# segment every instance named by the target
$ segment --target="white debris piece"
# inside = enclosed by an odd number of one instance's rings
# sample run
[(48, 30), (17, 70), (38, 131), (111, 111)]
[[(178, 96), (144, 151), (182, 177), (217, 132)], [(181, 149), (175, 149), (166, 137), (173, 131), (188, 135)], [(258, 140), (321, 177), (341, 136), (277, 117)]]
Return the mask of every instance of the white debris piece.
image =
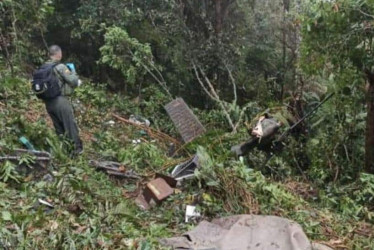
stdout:
[(186, 208), (185, 218), (185, 222), (188, 223), (191, 218), (193, 218), (200, 217), (201, 215), (200, 213), (196, 211), (196, 207), (195, 206), (187, 205)]

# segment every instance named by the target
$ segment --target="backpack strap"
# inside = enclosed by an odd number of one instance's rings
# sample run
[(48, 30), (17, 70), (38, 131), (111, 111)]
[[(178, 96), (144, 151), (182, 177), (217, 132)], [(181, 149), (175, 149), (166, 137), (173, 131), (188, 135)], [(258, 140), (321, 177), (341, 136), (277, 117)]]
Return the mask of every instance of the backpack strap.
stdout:
[(53, 64), (52, 68), (54, 72), (55, 72), (57, 77), (61, 83), (61, 87), (65, 84), (63, 80), (63, 78), (60, 73), (56, 68), (56, 66), (57, 66), (62, 63), (53, 63)]
[(61, 86), (59, 86), (59, 87), (61, 90), (64, 84), (63, 78), (62, 81), (61, 79), (62, 77), (60, 73), (56, 68), (56, 66), (57, 66), (62, 63), (58, 62), (54, 62), (51, 64), (53, 64), (51, 69), (53, 70), (53, 73), (55, 73), (57, 78), (59, 82), (61, 82)]

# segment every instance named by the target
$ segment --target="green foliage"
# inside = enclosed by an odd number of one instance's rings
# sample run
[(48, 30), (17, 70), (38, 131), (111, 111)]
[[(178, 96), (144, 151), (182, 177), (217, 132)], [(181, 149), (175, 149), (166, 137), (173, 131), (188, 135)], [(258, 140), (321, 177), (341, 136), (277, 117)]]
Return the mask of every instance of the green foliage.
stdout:
[(150, 65), (154, 67), (154, 61), (151, 49), (149, 44), (143, 44), (139, 42), (136, 38), (131, 38), (128, 33), (124, 30), (118, 27), (113, 26), (107, 29), (104, 37), (105, 41), (105, 45), (100, 48), (101, 54), (102, 54), (101, 63), (107, 64), (112, 67), (121, 71), (126, 80), (131, 84), (135, 83), (137, 79), (141, 78), (146, 74), (146, 70), (144, 65)]
[[(137, 170), (143, 170), (147, 169), (149, 170), (153, 169), (155, 170), (161, 167), (165, 164), (166, 159), (165, 154), (157, 144), (147, 142), (149, 143), (141, 143), (136, 145), (128, 146), (124, 149), (120, 149), (118, 153), (118, 159), (126, 165), (130, 166)], [(151, 163), (149, 159), (153, 159)]]
[[(327, 124), (310, 142), (313, 146), (309, 148), (313, 160), (312, 175), (320, 180), (319, 176), (325, 180), (338, 179), (346, 181), (357, 177), (360, 171), (364, 169), (364, 163), (367, 171), (371, 171), (370, 165), (373, 145), (369, 144), (372, 139), (371, 131), (373, 126), (369, 119), (374, 114), (370, 113), (365, 114), (366, 107), (368, 112), (372, 112), (369, 104), (365, 107), (362, 100), (370, 101), (370, 93), (365, 96), (363, 87), (366, 81), (370, 82), (374, 62), (372, 58), (373, 48), (372, 40), (373, 34), (371, 25), (366, 25), (372, 21), (374, 6), (372, 2), (364, 1), (338, 0), (340, 1), (319, 1), (309, 4), (303, 26), (303, 36), (301, 66), (305, 72), (312, 74), (319, 73), (326, 82), (326, 86), (331, 90), (338, 92), (338, 98), (330, 109), (331, 118), (322, 122)], [(314, 147), (324, 141), (320, 148)], [(328, 141), (323, 140), (328, 137)], [(365, 134), (365, 138), (361, 135)]]
[(27, 62), (35, 62), (40, 63), (43, 53), (42, 48), (46, 46), (38, 42), (44, 39), (44, 34), (46, 27), (45, 20), (54, 13), (53, 0), (33, 1), (9, 1), (7, 0), (0, 3), (0, 9), (1, 17), (0, 21), (1, 39), (2, 41), (0, 46), (2, 51), (4, 51), (3, 55), (7, 65), (12, 71), (22, 72), (22, 69), (19, 68), (17, 64), (23, 65)]
[[(258, 211), (257, 205), (259, 204), (262, 212), (266, 213), (280, 208), (285, 209), (291, 209), (302, 203), (302, 202), (278, 185), (272, 183), (263, 176), (261, 172), (248, 168), (242, 161), (231, 161), (224, 164), (213, 160), (201, 146), (198, 150), (198, 154), (201, 164), (201, 169), (199, 169), (196, 175), (200, 182), (201, 187), (206, 185), (209, 191), (214, 194), (214, 203), (212, 203), (214, 209), (220, 210), (222, 205), (226, 210), (226, 212), (237, 214), (241, 213), (256, 212)], [(213, 210), (213, 214), (219, 212)], [(235, 184), (231, 181), (235, 179)]]
[[(174, 236), (194, 227), (183, 223), (185, 205), (196, 201), (199, 209), (206, 218), (243, 213), (277, 214), (298, 221), (311, 239), (324, 240), (323, 223), (319, 218), (334, 217), (331, 226), (341, 235), (346, 235), (352, 225), (347, 219), (371, 218), (370, 209), (365, 205), (371, 202), (372, 186), (372, 177), (364, 174), (358, 184), (363, 189), (345, 189), (340, 193), (338, 189), (323, 193), (313, 201), (306, 201), (298, 194), (297, 189), (289, 189), (286, 184), (276, 181), (258, 164), (249, 165), (256, 169), (248, 168), (246, 161), (233, 159), (227, 149), (236, 142), (246, 137), (246, 131), (242, 130), (236, 135), (226, 135), (220, 124), (221, 115), (196, 110), (198, 115), (204, 122), (215, 124), (215, 129), (185, 147), (184, 153), (197, 151), (201, 161), (201, 166), (194, 179), (183, 183), (181, 192), (172, 196), (165, 202), (149, 211), (140, 211), (131, 200), (123, 196), (137, 190), (137, 184), (133, 181), (112, 181), (105, 173), (97, 172), (88, 165), (88, 159), (100, 159), (117, 160), (145, 177), (159, 171), (175, 160), (166, 157), (167, 145), (144, 135), (138, 129), (117, 124), (112, 126), (106, 125), (106, 121), (113, 118), (107, 115), (108, 109), (127, 114), (136, 111), (162, 121), (156, 121), (160, 129), (167, 130), (172, 126), (161, 107), (167, 98), (156, 88), (145, 88), (142, 93), (144, 97), (139, 106), (128, 98), (124, 98), (119, 94), (111, 96), (107, 103), (101, 99), (105, 96), (104, 90), (88, 83), (83, 89), (77, 92), (75, 97), (81, 100), (78, 108), (81, 130), (94, 132), (92, 141), (84, 145), (88, 155), (74, 160), (69, 159), (66, 154), (64, 142), (52, 135), (45, 134), (46, 143), (35, 143), (39, 147), (44, 146), (50, 148), (54, 158), (54, 181), (50, 183), (43, 181), (24, 181), (16, 185), (9, 186), (0, 181), (0, 219), (2, 244), (10, 247), (29, 248), (120, 248), (137, 249), (137, 247), (152, 248), (159, 248), (158, 238)], [(13, 108), (7, 111), (12, 118), (5, 121), (8, 135), (2, 142), (12, 146), (17, 146), (17, 133), (26, 129), (29, 137), (34, 139), (31, 131), (43, 128), (43, 123), (31, 123), (21, 116), (28, 102), (16, 104), (10, 100), (6, 104)], [(283, 169), (290, 169), (289, 162), (280, 157), (276, 157), (268, 165), (278, 170), (277, 180), (289, 176)], [(34, 205), (38, 199), (44, 199), (54, 204), (55, 208), (50, 212), (45, 212), (45, 207)], [(365, 246), (371, 245), (366, 239), (356, 238), (354, 244)], [(263, 162), (263, 157), (257, 152), (251, 156), (253, 161)], [(7, 166), (9, 176), (7, 182), (17, 173)], [(39, 112), (45, 112), (42, 106), (36, 104), (35, 109)], [(141, 144), (132, 144), (131, 140), (142, 138)], [(16, 91), (24, 85), (16, 85), (9, 93)], [(256, 114), (255, 108), (247, 110)], [(29, 162), (33, 159), (25, 157), (25, 161)], [(343, 193), (348, 197), (341, 199)], [(328, 209), (336, 211), (332, 214)], [(315, 211), (315, 207), (322, 211)]]
[[(19, 162), (0, 162), (0, 245), (12, 249), (160, 249), (158, 238), (175, 236), (193, 228), (195, 224), (184, 224), (185, 205), (196, 204), (204, 219), (243, 213), (256, 213), (282, 216), (299, 222), (310, 239), (320, 241), (341, 242), (349, 249), (373, 248), (372, 237), (360, 236), (361, 227), (370, 232), (373, 228), (364, 222), (373, 222), (374, 179), (372, 175), (359, 173), (363, 165), (363, 137), (366, 115), (364, 111), (362, 69), (372, 67), (371, 26), (372, 2), (350, 0), (305, 2), (306, 17), (299, 19), (300, 1), (228, 1), (186, 1), (181, 4), (175, 1), (123, 1), (117, 0), (49, 1), (1, 1), (0, 46), (0, 142), (1, 156), (21, 146), (17, 139), (23, 134), (37, 147), (52, 153), (53, 182), (33, 180), (20, 175), (18, 165), (33, 165), (34, 157), (24, 155)], [(30, 83), (23, 75), (32, 71), (33, 66), (27, 63), (41, 63), (45, 44), (58, 43), (64, 48), (64, 59), (73, 61), (81, 74), (88, 77), (72, 98), (86, 153), (74, 160), (68, 154), (69, 142), (56, 136), (47, 119), (43, 103), (30, 94)], [(264, 110), (275, 110), (274, 115), (288, 127), (288, 121), (295, 121), (285, 106), (280, 107), (279, 100), (289, 103), (300, 96), (305, 113), (312, 108), (330, 91), (336, 92), (336, 98), (327, 103), (305, 124), (308, 134), (290, 136), (282, 152), (267, 161), (268, 154), (256, 149), (244, 158), (236, 159), (228, 152), (231, 146), (249, 138), (243, 125), (235, 135), (225, 133), (229, 127), (225, 114), (204, 96), (191, 68), (191, 59), (202, 67), (234, 121), (238, 120), (242, 107), (247, 107), (244, 121), (250, 122)], [(152, 127), (175, 137), (179, 136), (163, 107), (170, 99), (169, 91), (185, 99), (208, 131), (205, 135), (179, 149), (176, 159), (167, 157), (168, 143), (155, 139), (140, 129), (121, 122), (112, 117), (112, 112), (126, 118), (133, 114), (149, 119)], [(197, 152), (201, 162), (195, 178), (186, 181), (164, 202), (148, 211), (142, 211), (133, 203), (133, 197), (156, 172), (169, 173), (174, 166)], [(141, 181), (111, 178), (89, 166), (89, 160), (112, 160), (121, 162), (125, 168), (134, 170), (143, 177)], [(300, 21), (302, 28), (302, 61), (298, 62)], [(38, 203), (39, 198), (54, 204), (52, 210)], [(320, 75), (303, 76), (297, 65), (307, 73)], [(233, 82), (237, 90), (237, 97), (232, 93)]]
[(370, 221), (374, 221), (374, 211), (367, 207), (372, 207), (374, 203), (373, 197), (374, 191), (374, 175), (362, 173), (359, 178), (359, 179), (356, 185), (361, 187), (353, 191), (352, 197), (353, 201), (353, 207), (357, 207), (359, 210), (357, 214), (366, 218)]
[(357, 178), (364, 165), (364, 138), (361, 136), (365, 133), (366, 123), (366, 114), (364, 105), (362, 105), (362, 96), (360, 76), (353, 71), (348, 71), (328, 80), (326, 85), (330, 85), (332, 89), (336, 89), (338, 96), (322, 107), (311, 121), (310, 126), (313, 137), (307, 143), (306, 148), (311, 161), (311, 167), (309, 171), (311, 178), (317, 180), (316, 183), (323, 185), (326, 181), (339, 180), (343, 182)]
[(107, 108), (113, 105), (113, 98), (108, 98), (108, 93), (106, 93), (103, 85), (93, 85), (92, 83), (88, 82), (77, 88), (75, 89), (74, 93), (74, 97), (83, 102), (86, 104), (92, 105), (104, 108)]
[(370, 26), (365, 25), (372, 21), (371, 13), (374, 9), (373, 3), (369, 1), (340, 0), (335, 2), (323, 1), (318, 1), (314, 4), (309, 4), (309, 15), (306, 19), (303, 26), (303, 53), (305, 61), (304, 68), (311, 67), (324, 67), (323, 61), (332, 63), (337, 69), (347, 67), (351, 65), (361, 70), (370, 69), (374, 64), (372, 53), (373, 53), (372, 40), (373, 33)]
[(7, 182), (8, 180), (12, 180), (18, 182), (19, 182), (19, 177), (14, 164), (9, 161), (6, 161), (0, 165), (0, 180)]

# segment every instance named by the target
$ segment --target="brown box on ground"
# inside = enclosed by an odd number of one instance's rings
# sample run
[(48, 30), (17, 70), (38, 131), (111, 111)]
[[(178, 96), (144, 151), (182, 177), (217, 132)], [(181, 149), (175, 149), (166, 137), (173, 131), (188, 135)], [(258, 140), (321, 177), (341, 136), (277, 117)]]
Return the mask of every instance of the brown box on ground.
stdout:
[(177, 182), (174, 178), (160, 173), (156, 173), (155, 178), (159, 178), (164, 179), (169, 186), (173, 188), (176, 188), (177, 184)]
[(156, 203), (160, 202), (165, 199), (172, 194), (173, 194), (174, 190), (167, 183), (164, 179), (160, 178), (155, 178), (157, 179), (153, 180), (147, 184), (145, 189), (143, 193), (145, 199), (148, 203), (153, 199)]

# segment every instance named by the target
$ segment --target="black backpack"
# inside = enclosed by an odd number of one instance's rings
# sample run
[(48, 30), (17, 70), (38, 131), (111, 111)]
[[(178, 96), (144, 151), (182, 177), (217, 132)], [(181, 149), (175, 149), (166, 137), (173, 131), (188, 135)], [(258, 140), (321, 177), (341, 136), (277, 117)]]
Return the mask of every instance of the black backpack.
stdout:
[(54, 71), (54, 67), (55, 68), (57, 64), (44, 64), (38, 69), (34, 72), (33, 76), (32, 85), (32, 89), (33, 91), (39, 99), (46, 100), (52, 99), (56, 97), (61, 95), (61, 90), (59, 84), (59, 80)]

